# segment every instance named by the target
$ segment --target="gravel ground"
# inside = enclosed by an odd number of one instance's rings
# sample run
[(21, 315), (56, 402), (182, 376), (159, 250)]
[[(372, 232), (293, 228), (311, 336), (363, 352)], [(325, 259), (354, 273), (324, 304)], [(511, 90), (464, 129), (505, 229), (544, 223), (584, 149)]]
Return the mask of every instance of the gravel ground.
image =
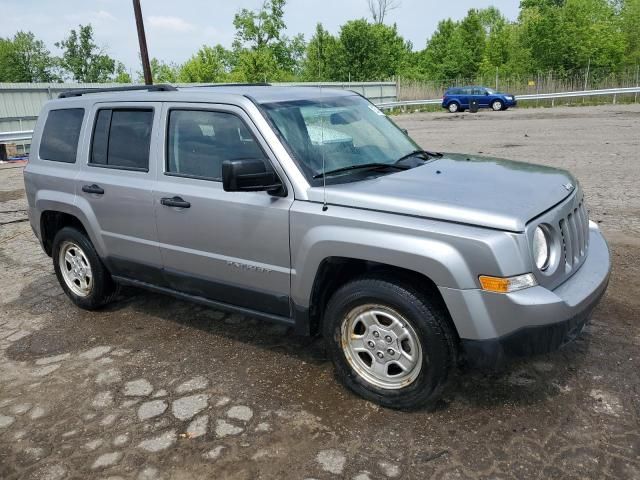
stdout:
[(95, 314), (81, 311), (67, 301), (55, 279), (50, 259), (41, 251), (24, 217), (25, 205), (21, 167), (0, 165), (0, 479), (189, 479), (212, 478), (373, 479), (640, 478), (640, 281), (637, 268), (640, 261), (640, 105), (545, 109), (472, 114), (419, 114), (395, 117), (425, 148), (505, 157), (568, 168), (583, 182), (592, 218), (600, 222), (613, 252), (613, 274), (608, 292), (582, 337), (560, 352), (512, 364), (502, 373), (456, 372), (440, 405), (434, 410), (407, 413), (385, 410), (352, 395), (337, 384), (319, 340), (297, 337), (284, 328), (178, 301), (168, 297), (128, 288), (112, 306)]

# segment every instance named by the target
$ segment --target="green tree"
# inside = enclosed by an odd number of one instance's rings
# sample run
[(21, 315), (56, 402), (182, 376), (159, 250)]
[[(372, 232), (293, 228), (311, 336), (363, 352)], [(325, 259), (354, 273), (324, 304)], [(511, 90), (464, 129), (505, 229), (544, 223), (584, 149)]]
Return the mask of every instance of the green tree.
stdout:
[(118, 61), (115, 70), (115, 75), (113, 81), (117, 83), (132, 83), (132, 79), (131, 75), (127, 71), (125, 65)]
[(521, 48), (530, 48), (533, 70), (553, 70), (559, 73), (571, 72), (591, 66), (614, 70), (620, 67), (623, 59), (625, 47), (624, 35), (619, 27), (614, 6), (607, 0), (567, 0), (563, 2), (540, 2), (542, 5), (524, 7), (519, 18), (523, 31)]
[(325, 30), (322, 24), (318, 23), (314, 34), (307, 45), (305, 55), (302, 64), (302, 78), (306, 81), (327, 81), (334, 80), (339, 77), (338, 53), (339, 43), (338, 39)]
[(114, 74), (116, 65), (114, 60), (103, 52), (94, 42), (93, 37), (93, 27), (89, 24), (87, 25), (79, 25), (78, 30), (72, 29), (68, 37), (55, 44), (58, 48), (63, 50), (61, 65), (71, 76), (75, 81), (82, 82), (105, 82)]
[[(152, 58), (149, 63), (150, 63), (151, 74), (154, 83), (177, 83), (180, 70), (180, 67), (174, 63), (166, 63), (156, 58)], [(144, 82), (144, 77), (142, 72), (138, 72), (138, 80), (140, 83)]]
[(333, 80), (346, 80), (350, 78), (354, 81), (381, 80), (390, 78), (399, 73), (404, 65), (411, 50), (411, 44), (405, 41), (398, 33), (395, 25), (391, 27), (383, 24), (372, 24), (363, 19), (349, 21), (341, 27), (338, 46), (333, 70), (339, 75)]
[(280, 40), (281, 33), (286, 27), (283, 19), (286, 0), (265, 0), (260, 10), (256, 11), (245, 9), (240, 10), (234, 17), (233, 24), (236, 29), (236, 41), (242, 45), (250, 47), (252, 49), (258, 49), (269, 46), (274, 42)]
[(41, 40), (36, 39), (33, 33), (18, 31), (13, 38), (0, 39), (0, 81), (7, 82), (50, 82), (59, 80), (56, 70), (57, 66), (56, 59), (50, 53)]
[(241, 82), (266, 82), (276, 80), (281, 80), (281, 73), (278, 68), (277, 60), (273, 51), (269, 48), (264, 47), (255, 49), (244, 49), (239, 51), (237, 55), (237, 64), (231, 76), (232, 81)]
[(278, 68), (281, 72), (279, 76), (293, 79), (301, 75), (303, 66), (303, 61), (306, 50), (306, 43), (302, 34), (298, 34), (291, 39), (285, 36), (281, 37), (280, 41), (276, 42), (271, 48), (275, 57)]
[(625, 63), (629, 65), (640, 65), (640, 0), (623, 0), (620, 9), (620, 24), (622, 33), (624, 37), (625, 49)]
[(180, 82), (191, 83), (210, 83), (223, 82), (227, 80), (230, 69), (230, 54), (222, 45), (217, 45), (213, 47), (207, 46), (200, 47), (199, 51), (180, 67), (178, 78)]
[(304, 54), (305, 46), (303, 35), (298, 35), (290, 39), (282, 34), (286, 27), (283, 17), (286, 0), (265, 0), (261, 8), (257, 11), (245, 9), (240, 10), (235, 16), (233, 22), (236, 32), (233, 48), (235, 55), (235, 67), (231, 77), (245, 81), (288, 80), (300, 74), (301, 68), (301, 61)]
[(450, 19), (446, 19), (439, 22), (438, 26), (436, 30), (428, 41), (426, 47), (420, 54), (420, 68), (424, 76), (430, 79), (441, 81), (454, 78), (459, 75), (459, 68), (457, 54), (454, 50), (453, 45), (453, 39), (458, 26), (457, 22)]

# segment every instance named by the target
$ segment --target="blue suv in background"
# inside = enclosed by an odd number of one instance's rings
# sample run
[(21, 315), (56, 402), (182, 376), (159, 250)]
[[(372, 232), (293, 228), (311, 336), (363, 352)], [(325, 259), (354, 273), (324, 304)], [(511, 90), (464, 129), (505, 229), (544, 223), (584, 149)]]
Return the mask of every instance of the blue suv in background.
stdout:
[(496, 111), (504, 110), (517, 105), (516, 99), (513, 95), (497, 92), (495, 90), (484, 87), (473, 86), (469, 87), (457, 87), (448, 89), (443, 96), (442, 107), (453, 113), (469, 109), (470, 105), (473, 100), (478, 100), (478, 108), (490, 108)]

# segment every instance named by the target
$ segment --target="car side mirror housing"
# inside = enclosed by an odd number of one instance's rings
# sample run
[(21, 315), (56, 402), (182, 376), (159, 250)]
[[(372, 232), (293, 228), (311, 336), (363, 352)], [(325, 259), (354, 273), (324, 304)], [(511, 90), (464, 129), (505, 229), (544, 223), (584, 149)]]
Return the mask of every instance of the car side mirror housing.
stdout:
[(488, 96), (490, 95), (490, 93), (486, 91), (485, 90), (485, 95)]
[(259, 159), (242, 159), (238, 160), (227, 160), (222, 163), (222, 180), (224, 191), (231, 192), (246, 192), (265, 191), (270, 194), (275, 195), (285, 195), (285, 190), (283, 184), (277, 174), (273, 171), (268, 171), (263, 160)]

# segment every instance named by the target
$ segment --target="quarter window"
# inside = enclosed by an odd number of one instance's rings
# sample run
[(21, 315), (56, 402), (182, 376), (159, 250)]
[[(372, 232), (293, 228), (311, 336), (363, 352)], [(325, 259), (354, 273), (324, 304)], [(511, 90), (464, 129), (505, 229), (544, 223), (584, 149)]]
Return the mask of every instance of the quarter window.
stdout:
[(44, 127), (39, 149), (39, 157), (43, 159), (48, 160), (69, 163), (75, 163), (80, 132), (84, 115), (84, 109), (79, 108), (75, 109), (68, 109), (50, 110)]
[(169, 115), (167, 155), (167, 172), (178, 175), (216, 180), (221, 180), (222, 163), (226, 160), (251, 159), (261, 159), (270, 168), (265, 156), (249, 129), (241, 119), (234, 114), (221, 112), (190, 110), (178, 110), (172, 109)]
[(102, 166), (132, 170), (148, 171), (151, 134), (153, 121), (153, 110), (137, 109), (100, 109), (97, 114), (94, 131), (91, 153), (90, 164), (96, 166)]

